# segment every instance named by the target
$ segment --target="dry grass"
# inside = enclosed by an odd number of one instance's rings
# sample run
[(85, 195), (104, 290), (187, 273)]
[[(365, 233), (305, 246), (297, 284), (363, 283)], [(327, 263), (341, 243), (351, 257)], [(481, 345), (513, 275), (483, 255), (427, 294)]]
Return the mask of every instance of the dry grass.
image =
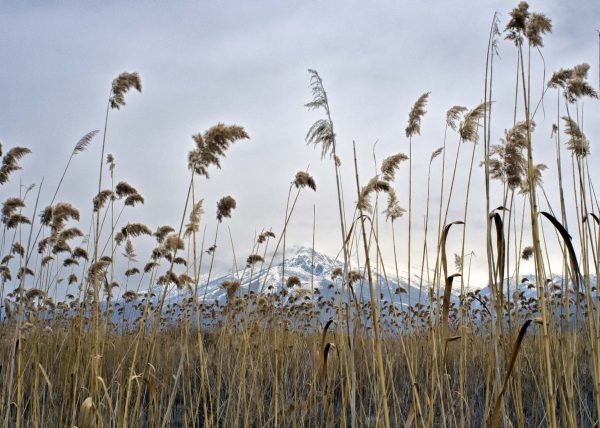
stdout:
[[(176, 213), (178, 224), (152, 228), (128, 218), (129, 210), (139, 210), (145, 199), (135, 187), (116, 178), (119, 171), (113, 155), (105, 156), (109, 117), (125, 106), (131, 88), (141, 92), (141, 77), (136, 73), (123, 73), (113, 81), (107, 103), (97, 191), (84, 214), (68, 203), (55, 201), (72, 160), (91, 145), (98, 131), (89, 132), (76, 143), (48, 207), (39, 207), (40, 185), (4, 198), (1, 211), (0, 292), (3, 303), (0, 327), (0, 420), (3, 426), (117, 426), (428, 426), (476, 427), (481, 426), (594, 426), (600, 424), (600, 300), (594, 281), (600, 270), (599, 206), (590, 174), (590, 141), (584, 132), (582, 97), (598, 98), (587, 78), (587, 63), (553, 73), (541, 95), (556, 89), (556, 148), (558, 183), (541, 185), (545, 165), (534, 163), (536, 141), (530, 65), (552, 28), (551, 21), (521, 2), (510, 14), (505, 34), (517, 51), (516, 91), (513, 120), (499, 144), (491, 144), (489, 131), (492, 105), (493, 60), (500, 34), (496, 15), (490, 30), (484, 101), (471, 110), (456, 105), (447, 112), (443, 147), (431, 151), (426, 198), (425, 239), (422, 244), (421, 277), (418, 299), (400, 285), (395, 227), (406, 211), (399, 202), (408, 202), (407, 238), (400, 242), (411, 254), (418, 226), (412, 224), (412, 139), (420, 134), (430, 93), (424, 93), (410, 110), (406, 134), (409, 153), (387, 156), (369, 181), (361, 183), (356, 156), (343, 164), (355, 169), (349, 197), (344, 196), (330, 100), (319, 72), (309, 69), (313, 100), (305, 105), (324, 114), (308, 131), (306, 142), (320, 147), (322, 159), (334, 167), (341, 236), (339, 244), (344, 266), (334, 269), (327, 291), (310, 286), (281, 267), (280, 288), (259, 273), (272, 267), (281, 247), (285, 255), (287, 229), (301, 193), (318, 187), (308, 171), (298, 171), (290, 183), (283, 229), (258, 233), (251, 252), (231, 262), (250, 276), (252, 287), (238, 278), (220, 283), (225, 295), (221, 301), (207, 301), (207, 286), (213, 272), (220, 223), (235, 220), (236, 199), (228, 195), (217, 201), (215, 241), (196, 236), (207, 222), (201, 194), (212, 169), (218, 169), (232, 144), (250, 138), (242, 126), (218, 124), (193, 136), (194, 148), (188, 153), (189, 185), (183, 212)], [(468, 212), (475, 158), (482, 151), (488, 212), (484, 220), (490, 294), (469, 290), (472, 258), (465, 230), (474, 221)], [(0, 148), (0, 185), (6, 186), (15, 176), (28, 147)], [(460, 218), (448, 218), (455, 185), (467, 187)], [(136, 245), (141, 236), (155, 243), (150, 255), (137, 254)], [(392, 235), (394, 255), (383, 254), (379, 239), (382, 234)], [(397, 287), (393, 291), (383, 261), (393, 257)], [(404, 161), (408, 161), (409, 183), (394, 183)], [(430, 218), (438, 218), (435, 244), (427, 241)], [(560, 196), (560, 207), (552, 207), (544, 195), (554, 189)], [(463, 235), (458, 249), (449, 247), (450, 230)], [(549, 247), (561, 252), (561, 265), (550, 265)], [(76, 225), (83, 218), (90, 218), (89, 240)], [(459, 164), (461, 146), (471, 147), (468, 165)], [(439, 184), (432, 180), (431, 169), (441, 163)], [(439, 207), (430, 206), (430, 191), (440, 195)], [(529, 262), (537, 279), (523, 278)], [(468, 172), (468, 182), (458, 183), (460, 169)], [(319, 191), (334, 191), (328, 183), (319, 183)], [(177, 290), (177, 301), (166, 299), (171, 290)], [(269, 242), (277, 242), (268, 257)], [(202, 281), (200, 271), (210, 272)]]

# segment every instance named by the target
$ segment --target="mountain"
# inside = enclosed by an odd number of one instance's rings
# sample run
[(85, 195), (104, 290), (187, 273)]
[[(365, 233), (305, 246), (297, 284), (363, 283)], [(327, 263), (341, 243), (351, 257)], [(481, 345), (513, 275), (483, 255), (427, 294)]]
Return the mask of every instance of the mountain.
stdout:
[[(226, 281), (240, 281), (240, 286), (237, 295), (246, 295), (250, 293), (281, 293), (282, 289), (287, 290), (287, 303), (315, 294), (315, 299), (337, 300), (341, 292), (341, 277), (331, 280), (335, 270), (343, 268), (343, 261), (305, 247), (296, 247), (286, 252), (285, 271), (282, 257), (275, 259), (269, 268), (270, 258), (251, 267), (244, 266), (236, 272), (212, 275), (211, 279), (205, 274), (200, 277), (198, 292), (199, 302), (209, 305), (215, 303), (226, 304), (226, 291), (221, 285)], [(406, 276), (401, 276), (399, 284), (403, 291), (399, 292), (398, 282), (395, 278), (395, 268), (372, 267), (376, 286), (376, 300), (384, 306), (387, 302), (393, 302), (398, 309), (407, 307), (409, 286)], [(537, 297), (534, 275), (523, 275), (518, 283), (512, 279), (505, 283), (505, 293), (507, 282), (510, 286), (510, 301), (516, 290), (522, 295), (522, 302)], [(419, 277), (414, 275), (410, 289), (411, 307), (418, 303), (427, 304), (429, 284), (424, 282), (419, 301)], [(370, 302), (370, 293), (363, 265), (360, 274), (365, 278), (354, 282), (354, 291), (358, 301), (365, 303)], [(165, 303), (165, 308), (172, 306), (180, 306), (184, 298), (189, 297), (189, 291), (174, 289), (168, 293)], [(485, 301), (491, 297), (491, 288), (487, 286), (476, 291), (480, 300)], [(455, 282), (450, 300), (453, 305), (459, 304), (459, 284)], [(555, 286), (551, 293), (559, 292), (558, 286), (562, 287), (562, 278), (554, 275), (551, 279)], [(300, 283), (290, 288), (283, 283), (291, 277), (296, 277)], [(136, 313), (131, 304), (125, 304), (126, 318)], [(155, 303), (163, 288), (157, 285), (154, 291)], [(590, 281), (595, 290), (596, 280), (594, 276)], [(477, 300), (471, 300), (475, 308), (480, 305)]]
[[(252, 267), (246, 267), (235, 272), (227, 274), (213, 276), (207, 284), (208, 276), (204, 275), (200, 278), (199, 293), (199, 301), (210, 303), (217, 301), (223, 303), (226, 298), (226, 292), (220, 285), (226, 281), (239, 281), (241, 285), (238, 293), (245, 294), (252, 292), (279, 293), (284, 287), (283, 282), (292, 277), (297, 277), (300, 281), (300, 286), (294, 286), (290, 293), (301, 294), (318, 290), (316, 294), (329, 298), (340, 292), (340, 278), (332, 282), (333, 270), (343, 268), (343, 261), (334, 259), (322, 253), (314, 251), (310, 248), (300, 246), (293, 248), (286, 253), (285, 267), (281, 257), (275, 260), (269, 269), (269, 259), (256, 264)], [(383, 269), (377, 273), (373, 272), (378, 298), (382, 300), (393, 301), (398, 305), (406, 305), (408, 298), (408, 283), (405, 277), (400, 277), (400, 285), (406, 292), (397, 293), (398, 285), (394, 270), (386, 268), (384, 274)], [(366, 272), (361, 265), (361, 273), (366, 279), (354, 283), (357, 299), (367, 302), (370, 298)], [(413, 278), (413, 284), (410, 289), (411, 303), (415, 305), (419, 300), (418, 278)], [(175, 289), (168, 297), (167, 304), (174, 302), (185, 296)], [(424, 302), (426, 295), (426, 286), (424, 283), (421, 301)], [(286, 277), (282, 282), (282, 273)]]

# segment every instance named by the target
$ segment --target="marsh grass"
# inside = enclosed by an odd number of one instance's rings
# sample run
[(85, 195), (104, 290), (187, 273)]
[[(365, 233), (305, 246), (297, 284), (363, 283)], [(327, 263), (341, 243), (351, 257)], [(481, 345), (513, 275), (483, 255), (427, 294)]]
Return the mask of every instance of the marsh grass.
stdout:
[[(600, 272), (600, 208), (590, 170), (591, 144), (586, 134), (583, 99), (599, 97), (588, 80), (589, 65), (581, 64), (555, 72), (536, 96), (532, 68), (552, 27), (550, 19), (521, 2), (510, 13), (504, 33), (516, 52), (515, 89), (514, 106), (495, 105), (494, 98), (494, 62), (500, 37), (498, 14), (493, 17), (488, 38), (484, 96), (473, 108), (451, 106), (445, 117), (443, 144), (431, 144), (425, 196), (418, 199), (426, 207), (423, 227), (413, 223), (413, 139), (420, 135), (430, 93), (426, 91), (411, 107), (405, 133), (408, 154), (390, 154), (379, 164), (373, 147), (374, 177), (361, 183), (358, 156), (342, 161), (332, 119), (334, 107), (317, 70), (308, 70), (312, 100), (305, 105), (320, 114), (305, 137), (333, 167), (340, 234), (338, 243), (341, 266), (334, 269), (327, 287), (315, 286), (316, 205), (312, 217), (310, 284), (286, 270), (287, 235), (301, 194), (335, 190), (331, 183), (317, 183), (306, 169), (296, 173), (289, 184), (282, 227), (257, 230), (249, 253), (240, 255), (229, 229), (234, 277), (219, 284), (224, 298), (214, 301), (207, 297), (214, 271), (219, 231), (224, 222), (236, 221), (237, 199), (228, 195), (217, 201), (216, 218), (205, 215), (203, 192), (235, 143), (250, 139), (243, 126), (218, 124), (192, 136), (194, 147), (187, 155), (190, 177), (182, 211), (173, 213), (176, 224), (152, 228), (134, 219), (146, 200), (138, 188), (123, 180), (114, 155), (107, 154), (109, 114), (124, 107), (132, 89), (141, 92), (141, 77), (136, 73), (121, 73), (110, 87), (100, 150), (98, 188), (85, 212), (57, 199), (72, 162), (95, 142), (96, 130), (77, 141), (46, 208), (39, 205), (43, 183), (5, 196), (1, 211), (0, 279), (2, 304), (0, 330), (0, 419), (4, 427), (43, 426), (116, 427), (139, 426), (384, 426), (457, 427), (594, 426), (600, 424), (600, 300), (594, 280)], [(486, 181), (485, 243), (489, 293), (470, 289), (471, 264), (477, 261), (466, 235), (472, 227), (471, 187), (478, 178)], [(534, 162), (538, 138), (534, 118), (545, 96), (556, 91), (556, 122), (552, 126), (558, 182), (543, 184), (544, 165)], [(30, 148), (0, 146), (0, 186), (8, 190)], [(345, 203), (342, 168), (353, 173), (356, 200)], [(412, 295), (413, 248), (419, 248), (419, 293)], [(492, 107), (512, 112), (513, 123), (495, 125)], [(498, 144), (491, 141), (491, 127), (503, 125), (508, 129)], [(380, 243), (384, 234), (391, 234), (393, 254), (386, 254)], [(137, 251), (140, 239), (154, 243), (149, 256)], [(280, 287), (268, 278), (280, 258)], [(546, 195), (555, 190), (561, 207), (552, 207)], [(402, 283), (399, 266), (406, 262), (409, 281)], [(407, 245), (407, 260), (399, 260), (397, 247)], [(77, 227), (82, 218), (91, 220), (87, 232)], [(559, 251), (560, 265), (550, 263), (552, 251)], [(457, 186), (464, 187), (465, 200), (456, 200)], [(396, 175), (401, 168), (408, 168), (406, 183)], [(396, 230), (403, 221), (408, 233), (397, 237)], [(206, 236), (207, 225), (215, 223), (215, 235)], [(394, 273), (383, 262), (394, 258)], [(533, 267), (535, 276), (520, 276)], [(483, 177), (476, 172), (481, 159)], [(458, 216), (450, 207), (461, 206)]]

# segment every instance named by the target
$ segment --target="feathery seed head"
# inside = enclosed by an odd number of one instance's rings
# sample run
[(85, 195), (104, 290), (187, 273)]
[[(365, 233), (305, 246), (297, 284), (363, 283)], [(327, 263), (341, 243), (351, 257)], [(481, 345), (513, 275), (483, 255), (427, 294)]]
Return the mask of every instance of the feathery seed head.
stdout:
[(308, 174), (308, 172), (300, 171), (296, 173), (293, 183), (297, 188), (301, 188), (308, 187), (314, 191), (316, 191), (316, 183), (313, 177)]
[(383, 180), (390, 182), (394, 180), (396, 171), (399, 167), (400, 163), (406, 160), (408, 160), (408, 156), (402, 153), (400, 153), (390, 156), (383, 160), (381, 167), (381, 171), (383, 176)]
[(222, 222), (224, 218), (231, 218), (231, 214), (232, 210), (236, 208), (237, 204), (234, 198), (230, 196), (226, 196), (221, 198), (217, 204), (217, 221)]
[(405, 130), (406, 136), (407, 138), (411, 138), (415, 135), (420, 135), (421, 127), (421, 122), (422, 118), (426, 112), (425, 107), (427, 103), (430, 92), (426, 92), (419, 97), (413, 106), (409, 114), (408, 124)]
[(111, 97), (109, 98), (110, 107), (114, 109), (120, 109), (120, 107), (125, 106), (125, 94), (132, 88), (141, 93), (142, 89), (141, 80), (137, 72), (130, 73), (126, 72), (122, 72), (117, 78), (113, 80), (112, 85)]

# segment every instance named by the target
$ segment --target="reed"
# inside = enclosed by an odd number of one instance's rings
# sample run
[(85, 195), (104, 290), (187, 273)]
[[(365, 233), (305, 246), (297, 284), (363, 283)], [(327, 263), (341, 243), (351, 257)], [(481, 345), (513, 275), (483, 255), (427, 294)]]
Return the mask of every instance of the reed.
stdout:
[[(74, 146), (54, 188), (21, 185), (30, 148), (0, 146), (0, 298), (0, 418), (3, 427), (43, 426), (116, 427), (139, 426), (352, 426), (487, 427), (508, 426), (597, 426), (600, 422), (600, 300), (595, 281), (600, 271), (600, 209), (593, 179), (594, 140), (583, 100), (599, 97), (588, 78), (591, 67), (585, 63), (560, 69), (548, 77), (534, 75), (553, 22), (523, 1), (508, 13), (503, 34), (499, 31), (502, 14), (494, 14), (487, 39), (483, 97), (470, 108), (455, 104), (438, 123), (431, 117), (424, 123), (429, 93), (422, 94), (410, 108), (406, 128), (407, 154), (394, 152), (379, 163), (377, 145), (370, 160), (358, 157), (360, 142), (354, 143), (352, 163), (343, 164), (332, 117), (332, 102), (319, 72), (309, 69), (311, 100), (305, 106), (319, 115), (304, 137), (332, 167), (336, 181), (322, 179), (307, 168), (272, 186), (283, 186), (285, 212), (281, 228), (256, 228), (251, 242), (238, 243), (229, 228), (230, 249), (222, 247), (222, 228), (239, 220), (238, 201), (230, 194), (218, 199), (213, 216), (205, 214), (210, 177), (215, 173), (233, 174), (225, 159), (234, 144), (250, 138), (243, 127), (220, 123), (192, 136), (193, 146), (187, 154), (188, 182), (173, 225), (147, 225), (135, 219), (150, 196), (125, 180), (109, 147), (108, 128), (133, 91), (142, 92), (138, 73), (122, 73), (111, 84), (104, 121), (97, 188), (82, 211), (65, 201), (63, 184), (73, 178), (71, 167), (93, 144), (100, 131), (87, 132)], [(335, 193), (336, 213), (321, 208), (319, 216), (334, 216), (339, 224), (338, 254), (335, 260), (319, 254), (320, 233), (313, 203), (310, 251), (290, 255), (290, 240), (304, 198), (316, 192)], [(413, 172), (420, 159), (412, 143), (426, 126), (444, 128), (443, 142), (418, 138), (427, 155), (427, 183), (416, 183)], [(516, 54), (516, 68), (505, 77), (497, 72), (497, 50), (503, 35)], [(542, 106), (552, 122), (551, 150), (557, 161), (547, 166), (539, 162), (544, 124)], [(514, 104), (504, 105), (495, 101), (499, 80), (511, 85), (515, 85)], [(471, 271), (480, 263), (487, 269), (487, 288), (472, 287)], [(344, 198), (343, 177), (352, 172), (356, 196)], [(375, 170), (373, 178), (360, 178), (363, 162)], [(476, 244), (485, 245), (486, 261), (473, 251)], [(475, 198), (475, 185), (485, 188), (485, 200)], [(230, 271), (217, 272), (230, 253)], [(499, 111), (508, 111), (509, 123), (499, 123)], [(416, 221), (417, 206), (423, 206), (423, 221)], [(546, 178), (555, 169), (557, 181)]]

